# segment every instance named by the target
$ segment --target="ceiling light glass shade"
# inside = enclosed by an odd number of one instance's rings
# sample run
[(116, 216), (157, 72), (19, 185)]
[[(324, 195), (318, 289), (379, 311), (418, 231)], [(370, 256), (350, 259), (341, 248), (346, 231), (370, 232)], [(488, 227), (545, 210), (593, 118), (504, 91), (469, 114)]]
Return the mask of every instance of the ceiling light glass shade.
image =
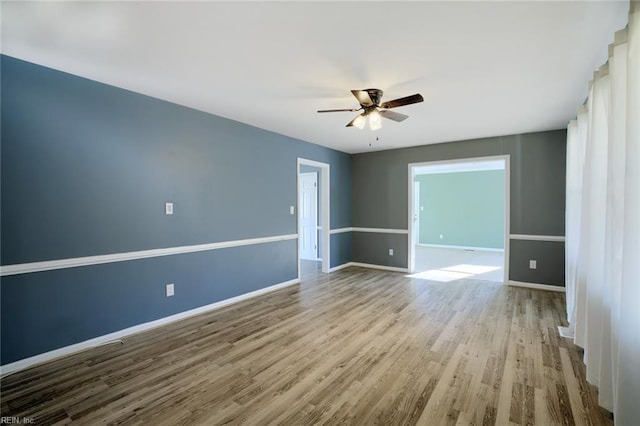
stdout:
[(366, 123), (366, 119), (363, 115), (359, 115), (353, 122), (353, 126), (357, 127), (357, 128), (362, 130), (364, 127)]
[(377, 110), (375, 110), (368, 114), (369, 120), (369, 125), (371, 130), (377, 130), (381, 128), (381, 119), (380, 115)]

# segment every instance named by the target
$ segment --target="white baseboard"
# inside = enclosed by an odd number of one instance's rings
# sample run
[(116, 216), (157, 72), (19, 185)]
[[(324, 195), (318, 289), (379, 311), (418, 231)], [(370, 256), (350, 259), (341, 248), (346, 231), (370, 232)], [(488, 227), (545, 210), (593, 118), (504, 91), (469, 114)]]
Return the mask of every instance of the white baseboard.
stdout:
[(85, 350), (113, 342), (125, 337), (155, 328), (184, 319), (203, 313), (217, 309), (292, 285), (297, 284), (301, 281), (297, 278), (292, 280), (287, 281), (234, 297), (196, 308), (156, 320), (134, 326), (68, 346), (20, 360), (4, 365), (0, 366), (0, 377), (25, 369), (32, 366)]
[(418, 246), (421, 247), (438, 248), (455, 249), (462, 250), (479, 251), (500, 252), (504, 252), (504, 248), (485, 248), (481, 247), (463, 246), (449, 245), (427, 244), (419, 243)]
[(330, 272), (334, 272), (351, 266), (368, 268), (375, 269), (385, 270), (389, 271), (398, 272), (408, 273), (408, 269), (381, 265), (371, 264), (356, 262), (349, 262), (332, 268), (331, 267)]
[(512, 286), (529, 288), (549, 291), (562, 292), (566, 292), (565, 287), (534, 283), (521, 282), (517, 281), (509, 280), (508, 285)]
[(408, 269), (406, 268), (393, 267), (389, 266), (381, 265), (371, 264), (356, 262), (350, 262), (350, 266), (354, 266), (368, 268), (384, 270), (396, 272), (399, 272), (408, 273)]
[(573, 339), (575, 338), (575, 330), (571, 327), (566, 327), (558, 326), (558, 330), (561, 337), (563, 337)]
[(343, 264), (330, 268), (329, 272), (335, 272), (348, 267), (352, 266), (352, 262), (348, 262), (348, 263)]

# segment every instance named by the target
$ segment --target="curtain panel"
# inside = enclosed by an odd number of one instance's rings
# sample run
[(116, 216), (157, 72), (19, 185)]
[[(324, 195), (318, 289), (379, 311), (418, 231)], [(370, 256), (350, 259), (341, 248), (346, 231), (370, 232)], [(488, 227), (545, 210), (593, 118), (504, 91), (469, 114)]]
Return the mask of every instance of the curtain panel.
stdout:
[(567, 137), (566, 246), (567, 327), (560, 330), (563, 335), (573, 337), (575, 343), (583, 348), (588, 382), (598, 387), (600, 405), (612, 412), (616, 425), (640, 425), (640, 144), (640, 1), (630, 1), (629, 26), (615, 34), (614, 42), (609, 49), (609, 61), (596, 71), (589, 85), (589, 95), (584, 105), (578, 108), (577, 119), (569, 122)]

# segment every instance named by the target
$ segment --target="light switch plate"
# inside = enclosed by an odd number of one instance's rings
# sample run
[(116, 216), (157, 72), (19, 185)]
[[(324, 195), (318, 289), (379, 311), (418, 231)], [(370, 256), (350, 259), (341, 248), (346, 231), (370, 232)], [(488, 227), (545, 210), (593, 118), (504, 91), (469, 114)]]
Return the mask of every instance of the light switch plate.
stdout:
[(173, 203), (171, 202), (166, 202), (165, 205), (165, 214), (168, 215), (172, 215), (173, 213)]

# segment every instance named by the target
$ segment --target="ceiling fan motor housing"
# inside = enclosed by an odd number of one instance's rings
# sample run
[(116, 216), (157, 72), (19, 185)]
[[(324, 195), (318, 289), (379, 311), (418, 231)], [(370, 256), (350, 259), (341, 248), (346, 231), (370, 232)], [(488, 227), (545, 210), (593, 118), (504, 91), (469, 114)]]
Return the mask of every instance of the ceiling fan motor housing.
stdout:
[(365, 89), (372, 101), (375, 106), (379, 106), (383, 95), (383, 91), (379, 89)]

